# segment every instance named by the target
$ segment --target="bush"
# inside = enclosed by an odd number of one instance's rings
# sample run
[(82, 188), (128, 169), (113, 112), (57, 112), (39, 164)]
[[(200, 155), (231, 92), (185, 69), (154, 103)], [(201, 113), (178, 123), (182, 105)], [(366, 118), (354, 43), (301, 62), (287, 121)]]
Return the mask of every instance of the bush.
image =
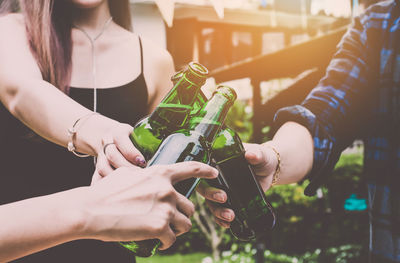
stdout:
[[(365, 247), (368, 237), (368, 218), (366, 213), (348, 213), (343, 209), (344, 201), (353, 193), (357, 193), (360, 197), (365, 197), (365, 190), (361, 176), (362, 170), (362, 155), (360, 151), (355, 153), (342, 155), (334, 171), (322, 188), (323, 198), (305, 196), (303, 192), (308, 183), (306, 181), (302, 183), (275, 187), (267, 192), (267, 197), (275, 210), (278, 218), (277, 225), (266, 242), (267, 246), (266, 256), (269, 262), (357, 262), (356, 259), (363, 255), (361, 247)], [(210, 252), (210, 246), (196, 224), (194, 223), (192, 230), (188, 233), (178, 238), (176, 244), (166, 253), (179, 253)], [(227, 230), (220, 248), (225, 251), (223, 262), (250, 262), (253, 251), (254, 243), (243, 243), (236, 241)], [(248, 141), (252, 133), (251, 115), (245, 111), (245, 104), (237, 101), (228, 115), (226, 124), (238, 132), (243, 141)], [(268, 127), (263, 130), (268, 132)]]
[[(274, 263), (334, 263), (338, 262), (343, 263), (348, 263), (363, 262), (359, 260), (362, 248), (358, 245), (343, 245), (341, 246), (328, 248), (323, 255), (321, 249), (316, 249), (311, 252), (307, 252), (303, 254), (290, 256), (285, 254), (278, 254), (268, 250), (264, 251), (264, 256), (265, 262)], [(244, 250), (238, 251), (226, 251), (222, 252), (222, 259), (219, 263), (239, 263), (246, 262), (253, 263), (255, 262), (254, 257), (256, 253), (255, 249), (252, 249), (250, 245), (246, 245)], [(203, 263), (212, 262), (208, 257), (202, 260)]]

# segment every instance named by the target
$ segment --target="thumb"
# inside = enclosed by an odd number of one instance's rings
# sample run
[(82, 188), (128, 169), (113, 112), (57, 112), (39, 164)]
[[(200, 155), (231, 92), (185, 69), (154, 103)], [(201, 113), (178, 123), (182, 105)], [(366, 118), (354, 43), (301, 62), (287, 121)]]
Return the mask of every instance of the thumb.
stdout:
[(266, 164), (266, 162), (264, 154), (260, 145), (254, 144), (245, 144), (244, 146), (246, 151), (245, 153), (245, 157), (246, 159), (249, 163), (250, 164), (254, 166), (262, 166)]
[(254, 170), (258, 176), (267, 176), (271, 175), (276, 168), (275, 168), (277, 164), (277, 160), (274, 152), (268, 147), (264, 145), (254, 144), (250, 144), (245, 146), (246, 152), (245, 157), (249, 164), (253, 166)]

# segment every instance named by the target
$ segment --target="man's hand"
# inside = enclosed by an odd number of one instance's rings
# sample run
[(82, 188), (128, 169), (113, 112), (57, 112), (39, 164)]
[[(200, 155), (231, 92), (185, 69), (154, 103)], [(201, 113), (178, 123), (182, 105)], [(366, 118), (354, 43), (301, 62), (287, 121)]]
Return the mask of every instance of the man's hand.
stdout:
[[(278, 161), (275, 152), (266, 144), (261, 145), (257, 144), (244, 144), (245, 150), (245, 157), (248, 162), (252, 166), (261, 185), (264, 191), (268, 190), (271, 186), (272, 176), (275, 172)], [(227, 199), (227, 194), (222, 190), (209, 186), (206, 182), (202, 181), (197, 188), (197, 191), (206, 199), (206, 203), (215, 217), (215, 221), (222, 227), (229, 228), (230, 224), (233, 220), (235, 216), (233, 210), (223, 207), (221, 204), (225, 203)]]

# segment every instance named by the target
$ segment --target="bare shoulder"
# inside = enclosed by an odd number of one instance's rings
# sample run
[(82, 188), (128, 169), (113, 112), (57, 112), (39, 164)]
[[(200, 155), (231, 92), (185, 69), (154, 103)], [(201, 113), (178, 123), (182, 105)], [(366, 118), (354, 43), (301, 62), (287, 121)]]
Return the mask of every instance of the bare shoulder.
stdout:
[(145, 61), (145, 63), (155, 64), (164, 63), (172, 63), (172, 58), (167, 50), (151, 40), (143, 36), (138, 36), (137, 34), (127, 30), (120, 26), (116, 24), (115, 30), (117, 38), (120, 43), (128, 43), (131, 48), (136, 48), (138, 44), (139, 37), (141, 41), (143, 49), (143, 53)]
[(7, 30), (11, 32), (16, 30), (21, 31), (21, 30), (25, 30), (25, 27), (23, 15), (18, 13), (12, 13), (2, 16), (0, 16), (0, 30)]
[(0, 42), (4, 44), (10, 45), (11, 43), (14, 48), (14, 45), (19, 46), (27, 46), (28, 43), (26, 35), (25, 24), (23, 14), (12, 13), (0, 17)]
[(172, 57), (169, 52), (158, 44), (155, 43), (151, 40), (145, 37), (140, 36), (140, 38), (142, 42), (145, 61), (157, 67), (160, 66), (164, 67), (166, 66), (173, 67), (173, 61)]
[(173, 59), (169, 52), (164, 48), (150, 40), (144, 37), (140, 37), (142, 42), (143, 50), (144, 75), (148, 87), (149, 95), (149, 101), (150, 109), (154, 109), (155, 107), (165, 95), (171, 87), (171, 83), (170, 78), (175, 72)]
[(41, 77), (40, 71), (34, 58), (30, 50), (28, 39), (26, 34), (24, 18), (22, 14), (11, 13), (0, 17), (0, 57), (2, 58), (0, 62), (0, 73), (4, 76), (13, 77), (11, 76)]

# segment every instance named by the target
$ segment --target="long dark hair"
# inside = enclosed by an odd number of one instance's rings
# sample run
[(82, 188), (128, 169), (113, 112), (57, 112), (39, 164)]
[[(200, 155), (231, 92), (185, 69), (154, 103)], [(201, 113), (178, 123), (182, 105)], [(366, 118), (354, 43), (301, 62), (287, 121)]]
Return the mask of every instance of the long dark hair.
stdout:
[[(20, 10), (24, 16), (27, 35), (31, 50), (38, 64), (42, 74), (43, 79), (51, 83), (64, 92), (68, 93), (71, 76), (71, 69), (72, 43), (71, 36), (73, 7), (71, 1), (61, 0), (2, 0), (0, 10), (1, 14), (13, 12)], [(110, 11), (114, 21), (122, 27), (128, 30), (132, 31), (130, 11), (129, 0), (120, 0), (116, 1), (108, 0)]]

